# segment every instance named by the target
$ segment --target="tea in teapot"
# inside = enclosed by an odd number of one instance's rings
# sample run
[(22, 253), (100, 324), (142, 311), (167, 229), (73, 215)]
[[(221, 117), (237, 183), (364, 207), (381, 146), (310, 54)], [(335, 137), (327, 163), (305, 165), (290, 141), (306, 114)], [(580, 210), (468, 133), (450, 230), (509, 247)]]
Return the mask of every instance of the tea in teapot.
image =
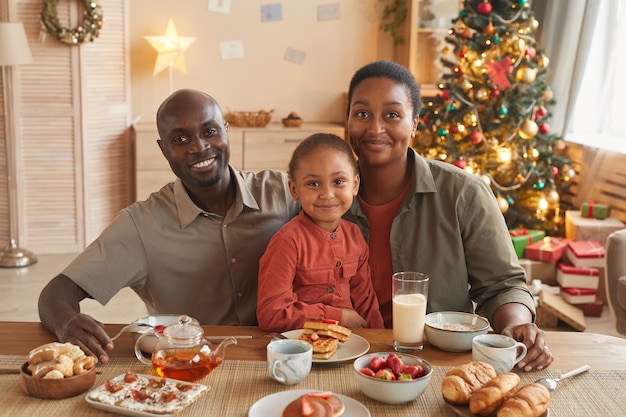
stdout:
[[(203, 329), (198, 325), (194, 324), (194, 320), (185, 315), (181, 315), (177, 325), (169, 326), (164, 329), (162, 335), (155, 331), (140, 336), (137, 340), (135, 346), (136, 357), (145, 364), (151, 364), (159, 376), (187, 381), (195, 381), (203, 378), (224, 361), (224, 350), (228, 345), (238, 343), (234, 337), (226, 338), (214, 350), (211, 344), (204, 336)], [(150, 361), (143, 355), (140, 348), (140, 340), (149, 335), (158, 337), (158, 341), (155, 347)]]

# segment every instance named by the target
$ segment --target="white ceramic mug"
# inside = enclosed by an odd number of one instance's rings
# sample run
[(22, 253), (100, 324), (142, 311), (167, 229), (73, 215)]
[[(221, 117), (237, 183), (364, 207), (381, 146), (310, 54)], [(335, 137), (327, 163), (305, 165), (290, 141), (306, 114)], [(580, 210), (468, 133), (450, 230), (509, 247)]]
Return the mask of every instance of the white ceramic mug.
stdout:
[(486, 334), (473, 337), (472, 344), (472, 354), (473, 360), (489, 363), (495, 368), (497, 374), (511, 371), (515, 365), (519, 362), (526, 356), (527, 350), (526, 346), (522, 343), (510, 337), (498, 334)]
[(286, 385), (293, 385), (298, 383), (308, 376), (310, 372), (312, 364), (312, 345), (302, 340), (288, 339), (281, 339), (270, 342), (267, 347), (267, 354), (268, 370), (271, 377), (275, 380)]

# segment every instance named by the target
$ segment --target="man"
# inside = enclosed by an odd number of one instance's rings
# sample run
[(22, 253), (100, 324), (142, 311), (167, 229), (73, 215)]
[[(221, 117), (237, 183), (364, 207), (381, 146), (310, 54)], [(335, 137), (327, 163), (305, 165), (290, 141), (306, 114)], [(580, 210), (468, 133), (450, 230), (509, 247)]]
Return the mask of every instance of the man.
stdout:
[(224, 122), (220, 106), (212, 96), (194, 90), (178, 90), (162, 103), (157, 112), (158, 145), (178, 179), (150, 196), (146, 201), (137, 202), (123, 210), (93, 243), (43, 289), (39, 301), (39, 313), (42, 323), (62, 341), (76, 344), (105, 364), (113, 344), (100, 322), (80, 312), (80, 301), (90, 296), (104, 305), (122, 288), (130, 287), (142, 298), (151, 314), (187, 314), (199, 320), (201, 324), (226, 325), (255, 325), (258, 264), (269, 240), (277, 230), (300, 210), (289, 194), (286, 174), (273, 171), (254, 173), (239, 171), (229, 166), (228, 124)]

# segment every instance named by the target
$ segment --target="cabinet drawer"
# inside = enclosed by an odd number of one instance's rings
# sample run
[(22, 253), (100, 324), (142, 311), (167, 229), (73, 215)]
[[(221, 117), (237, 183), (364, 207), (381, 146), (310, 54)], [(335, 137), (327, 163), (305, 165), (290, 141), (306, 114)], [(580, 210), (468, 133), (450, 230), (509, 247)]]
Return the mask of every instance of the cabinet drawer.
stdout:
[(257, 171), (265, 169), (271, 169), (287, 171), (289, 161), (294, 150), (301, 141), (309, 135), (298, 132), (276, 132), (258, 133), (255, 132), (251, 133), (246, 133), (244, 139), (245, 143), (244, 164), (245, 169), (249, 171)]

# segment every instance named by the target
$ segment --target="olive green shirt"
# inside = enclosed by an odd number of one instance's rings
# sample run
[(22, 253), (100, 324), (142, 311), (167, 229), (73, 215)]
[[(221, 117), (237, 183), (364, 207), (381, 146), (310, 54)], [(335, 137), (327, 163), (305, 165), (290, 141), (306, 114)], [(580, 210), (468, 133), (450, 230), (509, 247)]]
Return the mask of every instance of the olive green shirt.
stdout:
[(235, 201), (224, 217), (203, 211), (193, 203), (179, 179), (167, 185), (144, 201), (134, 203), (123, 210), (92, 244), (62, 272), (104, 306), (122, 288), (131, 287), (145, 303), (150, 314), (186, 314), (199, 320), (201, 324), (226, 325), (256, 325), (257, 281), (259, 260), (273, 234), (299, 212), (299, 205), (293, 201), (288, 190), (286, 174), (275, 171), (262, 171), (257, 174), (230, 169), (237, 188)]
[[(535, 306), (533, 298), (526, 285), (525, 272), (519, 264), (506, 224), (492, 191), (479, 177), (446, 163), (421, 157), (410, 147), (408, 153), (409, 162), (414, 160), (414, 170), (412, 183), (391, 226), (390, 243), (393, 271), (419, 271), (429, 275), (428, 311), (458, 311), (473, 312), (476, 302), (476, 312), (492, 320), (494, 311), (503, 304), (514, 302), (525, 304), (534, 316)], [(343, 217), (358, 224), (367, 241), (369, 237), (368, 222), (359, 204), (358, 199), (354, 199), (351, 210)], [(382, 307), (385, 300), (379, 300)]]

